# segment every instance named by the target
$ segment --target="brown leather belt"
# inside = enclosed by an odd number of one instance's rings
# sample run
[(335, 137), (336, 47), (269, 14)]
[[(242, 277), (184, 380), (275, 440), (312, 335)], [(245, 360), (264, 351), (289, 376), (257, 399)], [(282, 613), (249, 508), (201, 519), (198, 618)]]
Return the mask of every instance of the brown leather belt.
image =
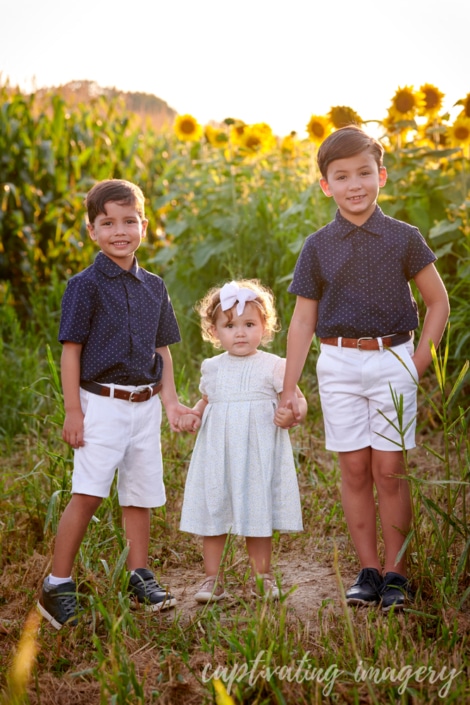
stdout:
[(410, 333), (400, 333), (388, 336), (374, 338), (370, 337), (362, 337), (357, 339), (349, 338), (320, 338), (320, 342), (324, 344), (369, 351), (379, 350), (384, 347), (391, 347), (402, 344), (409, 341), (412, 337)]
[(114, 387), (114, 395), (112, 395), (112, 388), (92, 381), (92, 382), (81, 381), (80, 386), (84, 389), (94, 394), (107, 397), (113, 396), (118, 399), (133, 402), (141, 402), (146, 401), (161, 391), (162, 387), (161, 382), (154, 385), (143, 385), (135, 390), (131, 391), (121, 389)]

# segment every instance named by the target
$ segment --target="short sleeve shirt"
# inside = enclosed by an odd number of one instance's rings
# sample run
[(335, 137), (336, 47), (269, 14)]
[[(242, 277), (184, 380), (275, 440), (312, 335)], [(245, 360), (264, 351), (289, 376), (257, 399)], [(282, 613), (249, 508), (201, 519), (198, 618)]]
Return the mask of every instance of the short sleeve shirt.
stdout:
[(307, 237), (297, 262), (289, 292), (318, 301), (317, 337), (376, 337), (411, 331), (418, 326), (417, 305), (408, 282), (427, 265), (435, 261), (436, 257), (417, 228), (388, 216), (377, 206), (370, 218), (360, 227), (345, 219), (338, 210), (334, 221)]
[(63, 297), (59, 337), (60, 342), (74, 342), (82, 345), (81, 362), (81, 381), (91, 381), (129, 385), (151, 384), (160, 381), (164, 362), (155, 349), (180, 341), (178, 325), (166, 287), (162, 279), (138, 266), (136, 260), (131, 271), (124, 270), (100, 251), (92, 265), (70, 279)]

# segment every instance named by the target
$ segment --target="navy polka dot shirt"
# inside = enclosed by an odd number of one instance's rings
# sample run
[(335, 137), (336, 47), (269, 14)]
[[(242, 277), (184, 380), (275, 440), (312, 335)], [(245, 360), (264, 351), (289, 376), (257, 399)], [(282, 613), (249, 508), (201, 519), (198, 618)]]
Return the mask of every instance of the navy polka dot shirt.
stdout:
[(162, 357), (154, 350), (180, 341), (180, 335), (176, 319), (165, 284), (161, 278), (139, 267), (136, 260), (132, 269), (127, 272), (100, 251), (92, 265), (70, 279), (63, 297), (59, 337), (60, 342), (73, 342), (83, 345), (81, 357), (81, 380), (128, 385), (135, 385), (155, 383), (161, 379), (163, 366)]
[(360, 227), (345, 219), (338, 210), (334, 221), (307, 237), (297, 262), (289, 291), (301, 297), (319, 300), (316, 333), (318, 337), (346, 337), (357, 338), (365, 336), (376, 337), (411, 331), (418, 326), (417, 304), (412, 295), (409, 282), (417, 273), (437, 259), (417, 228), (387, 216), (377, 206), (370, 218)]

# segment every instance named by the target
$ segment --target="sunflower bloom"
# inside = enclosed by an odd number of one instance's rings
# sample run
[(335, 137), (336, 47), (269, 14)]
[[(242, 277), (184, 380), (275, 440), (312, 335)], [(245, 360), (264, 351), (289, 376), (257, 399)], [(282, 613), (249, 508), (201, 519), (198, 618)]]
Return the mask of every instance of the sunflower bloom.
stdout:
[(449, 128), (449, 136), (452, 144), (458, 146), (470, 145), (470, 118), (462, 117), (458, 117), (455, 121)]
[(240, 144), (249, 151), (253, 152), (257, 152), (261, 151), (266, 152), (270, 150), (275, 146), (276, 142), (275, 138), (269, 125), (265, 123), (259, 123), (248, 126), (245, 126)]
[(338, 129), (351, 124), (359, 125), (363, 122), (359, 115), (351, 108), (347, 106), (335, 106), (330, 109), (328, 116), (330, 121), (335, 128)]
[(424, 96), (424, 105), (422, 105), (419, 111), (420, 115), (432, 117), (436, 115), (441, 110), (443, 101), (444, 95), (436, 86), (426, 83), (420, 87), (420, 91)]
[(241, 120), (236, 120), (230, 119), (230, 123), (227, 118), (225, 122), (230, 125), (230, 139), (233, 144), (239, 146), (243, 145), (243, 137), (245, 130), (248, 126)]
[(294, 157), (297, 151), (297, 146), (296, 132), (292, 131), (291, 133), (283, 138), (280, 146), (282, 155), (285, 157)]
[(179, 140), (186, 141), (198, 141), (201, 137), (203, 133), (202, 128), (194, 117), (188, 114), (177, 116), (174, 125), (174, 131)]
[(420, 91), (415, 91), (413, 87), (406, 86), (403, 88), (398, 88), (392, 100), (392, 103), (389, 109), (390, 116), (396, 121), (405, 120), (412, 120), (425, 104), (425, 95)]
[(319, 145), (331, 132), (331, 124), (326, 116), (322, 116), (312, 115), (306, 127), (310, 140)]
[(461, 117), (470, 118), (470, 94), (469, 92), (465, 98), (458, 101), (455, 105), (461, 105), (463, 106), (463, 110), (461, 112), (458, 117), (460, 118)]
[(228, 139), (227, 135), (223, 129), (216, 128), (211, 125), (207, 125), (204, 130), (204, 134), (208, 142), (213, 146), (219, 148), (223, 148), (227, 145)]

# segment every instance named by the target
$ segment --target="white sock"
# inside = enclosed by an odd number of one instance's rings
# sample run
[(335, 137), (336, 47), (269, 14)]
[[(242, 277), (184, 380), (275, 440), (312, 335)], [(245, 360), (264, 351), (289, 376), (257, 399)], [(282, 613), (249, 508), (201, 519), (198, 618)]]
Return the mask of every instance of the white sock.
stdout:
[(71, 576), (66, 578), (58, 577), (56, 577), (51, 574), (49, 576), (49, 584), (55, 586), (56, 586), (72, 581), (72, 577)]

